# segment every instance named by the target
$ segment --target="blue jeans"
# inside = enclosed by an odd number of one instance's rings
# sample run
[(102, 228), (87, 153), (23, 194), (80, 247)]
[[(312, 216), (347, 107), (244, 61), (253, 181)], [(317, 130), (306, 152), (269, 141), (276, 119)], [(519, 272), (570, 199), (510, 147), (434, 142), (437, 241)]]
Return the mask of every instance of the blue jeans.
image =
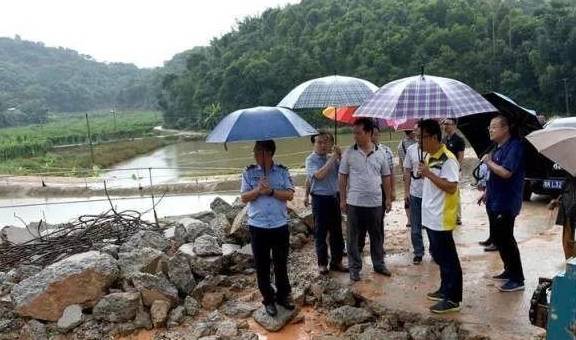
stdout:
[(452, 231), (438, 231), (427, 228), (430, 241), (431, 252), (435, 262), (439, 265), (441, 280), (440, 291), (443, 295), (445, 299), (458, 303), (462, 302), (462, 294), (463, 286), (462, 271), (457, 251), (453, 237)]
[(414, 250), (414, 255), (417, 256), (423, 257), (425, 252), (422, 233), (422, 198), (410, 195), (410, 206), (411, 228), (411, 240)]

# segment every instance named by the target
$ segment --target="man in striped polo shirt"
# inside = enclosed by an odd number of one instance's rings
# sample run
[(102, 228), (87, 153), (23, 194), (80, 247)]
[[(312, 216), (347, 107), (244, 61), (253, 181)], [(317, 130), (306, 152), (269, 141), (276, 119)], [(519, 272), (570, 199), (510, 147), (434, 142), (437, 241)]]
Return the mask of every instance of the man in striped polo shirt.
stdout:
[(439, 123), (431, 119), (420, 122), (422, 148), (428, 155), (425, 161), (420, 164), (419, 171), (424, 180), (422, 198), (422, 226), (427, 228), (430, 241), (430, 250), (434, 260), (440, 266), (441, 282), (440, 287), (437, 291), (427, 294), (428, 299), (438, 302), (429, 309), (434, 313), (445, 313), (459, 311), (462, 298), (462, 272), (452, 232), (457, 225), (457, 217), (459, 201), (458, 185), (459, 177), (459, 164), (456, 158), (441, 141), (442, 133)]

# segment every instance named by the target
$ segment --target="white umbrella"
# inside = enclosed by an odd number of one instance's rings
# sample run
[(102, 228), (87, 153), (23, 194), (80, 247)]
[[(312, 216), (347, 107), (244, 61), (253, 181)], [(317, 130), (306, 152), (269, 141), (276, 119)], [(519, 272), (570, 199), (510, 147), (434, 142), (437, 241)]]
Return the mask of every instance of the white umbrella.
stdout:
[(534, 145), (538, 152), (556, 163), (573, 176), (576, 176), (576, 128), (547, 128), (545, 129), (535, 131), (526, 136), (526, 138), (530, 143)]

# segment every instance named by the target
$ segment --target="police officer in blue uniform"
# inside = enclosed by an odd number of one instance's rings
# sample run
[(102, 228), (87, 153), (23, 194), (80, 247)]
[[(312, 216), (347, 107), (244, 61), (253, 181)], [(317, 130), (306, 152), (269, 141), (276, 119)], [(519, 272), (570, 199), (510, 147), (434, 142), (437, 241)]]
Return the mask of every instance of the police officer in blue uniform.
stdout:
[[(289, 310), (295, 309), (291, 297), (291, 287), (289, 281), (287, 267), (289, 251), (289, 236), (287, 202), (293, 199), (294, 191), (293, 183), (287, 168), (279, 164), (274, 163), (273, 158), (276, 147), (273, 140), (256, 142), (253, 150), (255, 159), (257, 164), (248, 166), (242, 174), (241, 191), (241, 198), (243, 202), (248, 204), (248, 222), (251, 238), (251, 242), (256, 268), (258, 286), (263, 298), (263, 302), (267, 314), (273, 316), (277, 314), (277, 304)], [(272, 287), (270, 281), (270, 265), (271, 261), (274, 266), (276, 293)]]

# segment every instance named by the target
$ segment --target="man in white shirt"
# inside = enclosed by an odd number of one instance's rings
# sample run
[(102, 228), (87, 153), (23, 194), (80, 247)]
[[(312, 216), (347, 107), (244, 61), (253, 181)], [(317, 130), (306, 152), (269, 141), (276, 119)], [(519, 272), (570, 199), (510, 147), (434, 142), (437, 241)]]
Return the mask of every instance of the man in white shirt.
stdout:
[(420, 163), (419, 170), (424, 179), (422, 197), (422, 224), (428, 231), (431, 251), (434, 261), (440, 266), (441, 282), (440, 287), (437, 291), (427, 294), (428, 299), (438, 302), (429, 309), (434, 313), (446, 313), (459, 311), (462, 298), (462, 271), (452, 232), (456, 228), (459, 199), (458, 187), (459, 175), (459, 164), (456, 158), (441, 141), (442, 134), (439, 122), (430, 119), (419, 122), (419, 127), (421, 131), (421, 144), (423, 151), (428, 153), (425, 162)]

